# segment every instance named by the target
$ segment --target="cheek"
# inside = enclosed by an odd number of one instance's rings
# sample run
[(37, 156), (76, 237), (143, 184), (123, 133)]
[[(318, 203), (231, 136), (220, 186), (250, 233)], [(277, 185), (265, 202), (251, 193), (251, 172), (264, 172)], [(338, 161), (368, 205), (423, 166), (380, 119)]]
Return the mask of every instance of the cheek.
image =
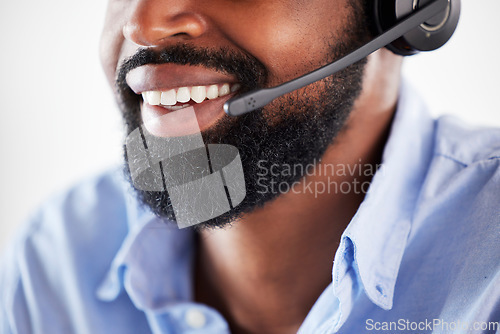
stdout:
[(105, 22), (101, 36), (99, 49), (99, 53), (102, 67), (111, 86), (114, 87), (116, 70), (117, 65), (124, 40), (122, 32), (122, 28), (124, 24), (124, 17), (125, 7), (123, 1), (115, 1), (111, 0), (108, 4), (106, 15)]
[(344, 0), (336, 1), (315, 1), (314, 6), (296, 1), (270, 1), (266, 4), (253, 9), (251, 16), (247, 15), (233, 16), (233, 22), (229, 23), (232, 27), (230, 35), (234, 43), (255, 57), (265, 65), (269, 72), (269, 85), (276, 85), (295, 78), (321, 66), (325, 65), (330, 51), (329, 46), (335, 44), (343, 29), (348, 11)]

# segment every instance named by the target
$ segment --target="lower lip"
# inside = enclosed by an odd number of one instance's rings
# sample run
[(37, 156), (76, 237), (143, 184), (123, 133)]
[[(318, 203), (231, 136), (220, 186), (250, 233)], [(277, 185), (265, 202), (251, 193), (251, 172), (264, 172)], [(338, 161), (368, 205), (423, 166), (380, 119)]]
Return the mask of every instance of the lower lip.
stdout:
[[(224, 103), (235, 95), (230, 93), (229, 95), (211, 100), (206, 100), (201, 103), (197, 103), (193, 104), (188, 107), (176, 110), (172, 110), (159, 106), (154, 106), (143, 102), (141, 106), (141, 115), (146, 129), (154, 136), (163, 137), (172, 136), (172, 134), (179, 136), (191, 134), (195, 132), (206, 130), (220, 119), (225, 116), (223, 109)], [(192, 112), (193, 108), (196, 120), (192, 119)], [(196, 121), (198, 126), (193, 125)]]

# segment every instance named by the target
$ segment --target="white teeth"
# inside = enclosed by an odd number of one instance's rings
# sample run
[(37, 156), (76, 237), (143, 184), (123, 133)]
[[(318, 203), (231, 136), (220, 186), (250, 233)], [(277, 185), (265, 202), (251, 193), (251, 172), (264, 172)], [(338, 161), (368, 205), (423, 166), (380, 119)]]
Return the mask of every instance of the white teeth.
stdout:
[(219, 92), (219, 96), (221, 97), (229, 94), (230, 93), (230, 89), (229, 84), (224, 84), (220, 87)]
[(161, 101), (161, 92), (157, 91), (149, 91), (142, 94), (143, 98), (148, 104), (153, 105), (159, 105)]
[(218, 86), (216, 85), (212, 85), (208, 87), (206, 94), (208, 99), (214, 99), (218, 97)]
[(197, 103), (200, 103), (204, 101), (207, 95), (207, 92), (205, 86), (196, 86), (191, 88), (191, 99)]
[(188, 102), (191, 98), (191, 96), (190, 91), (188, 87), (182, 87), (178, 89), (177, 94), (177, 101), (183, 103)]
[(176, 89), (172, 89), (165, 91), (147, 91), (142, 93), (144, 102), (154, 106), (161, 105), (173, 110), (174, 109), (179, 109), (188, 105), (179, 106), (178, 103), (185, 103), (191, 100), (197, 103), (202, 103), (207, 98), (211, 100), (220, 97), (225, 96), (231, 93), (235, 92), (241, 88), (241, 85), (236, 83), (232, 85), (226, 83), (219, 87), (217, 84), (206, 86), (182, 87)]
[(176, 95), (177, 95), (175, 90), (174, 89), (170, 89), (172, 90), (166, 91), (161, 93), (161, 104), (164, 105), (174, 106), (177, 102)]

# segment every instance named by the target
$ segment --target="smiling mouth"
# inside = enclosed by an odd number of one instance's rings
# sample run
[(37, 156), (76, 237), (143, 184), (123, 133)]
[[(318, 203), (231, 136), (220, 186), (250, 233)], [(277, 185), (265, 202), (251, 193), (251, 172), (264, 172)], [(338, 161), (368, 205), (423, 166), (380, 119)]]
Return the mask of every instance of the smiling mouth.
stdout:
[(192, 105), (199, 104), (207, 100), (213, 100), (228, 95), (237, 91), (241, 88), (241, 85), (237, 83), (233, 84), (227, 83), (215, 84), (203, 86), (180, 87), (163, 91), (155, 90), (142, 92), (143, 101), (149, 105), (162, 107), (168, 110), (178, 110)]

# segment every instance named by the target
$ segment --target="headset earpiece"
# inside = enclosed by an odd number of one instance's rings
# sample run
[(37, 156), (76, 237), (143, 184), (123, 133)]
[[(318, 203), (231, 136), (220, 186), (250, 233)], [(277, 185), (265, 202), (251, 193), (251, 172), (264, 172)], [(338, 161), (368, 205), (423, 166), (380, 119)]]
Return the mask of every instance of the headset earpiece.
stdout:
[[(406, 34), (392, 43), (386, 46), (391, 51), (399, 55), (406, 56), (415, 54), (421, 51), (431, 51), (437, 49), (445, 44), (452, 36), (457, 26), (459, 20), (461, 3), (460, 0), (448, 0), (449, 4), (446, 10), (432, 18)], [(387, 30), (406, 17), (414, 11), (432, 1), (433, 0), (373, 0), (374, 24), (377, 35)]]

